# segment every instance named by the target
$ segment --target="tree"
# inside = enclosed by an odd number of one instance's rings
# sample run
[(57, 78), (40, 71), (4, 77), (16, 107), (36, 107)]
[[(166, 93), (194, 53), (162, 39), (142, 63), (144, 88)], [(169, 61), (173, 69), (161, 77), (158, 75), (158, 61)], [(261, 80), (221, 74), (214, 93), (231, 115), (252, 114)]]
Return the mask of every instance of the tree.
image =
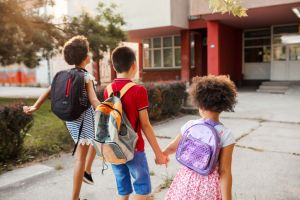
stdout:
[(31, 68), (36, 67), (41, 59), (42, 58), (48, 58), (55, 54), (58, 48), (62, 43), (64, 39), (63, 34), (59, 27), (51, 23), (52, 17), (38, 14), (38, 9), (43, 6), (54, 3), (52, 1), (38, 0), (25, 1), (17, 0), (0, 0), (0, 64), (4, 66), (15, 63), (22, 63)]
[[(91, 15), (84, 11), (79, 17), (66, 17), (64, 20), (65, 25), (64, 28), (66, 34), (70, 37), (77, 35), (82, 35), (86, 36), (90, 44), (90, 49), (93, 54), (93, 60), (95, 63), (98, 76), (99, 74), (99, 61), (102, 57), (102, 53), (114, 48), (122, 41), (126, 40), (125, 34), (121, 27), (125, 25), (124, 20), (121, 15), (116, 13), (116, 8), (117, 8), (115, 4), (105, 5), (103, 3), (99, 3), (96, 15)], [(101, 77), (96, 77), (97, 81)]]
[(246, 14), (247, 9), (241, 6), (239, 1), (237, 0), (209, 0), (209, 6), (213, 11), (214, 12), (220, 12), (223, 14), (227, 12), (230, 14), (233, 14), (233, 16), (243, 17), (247, 16), (247, 12)]

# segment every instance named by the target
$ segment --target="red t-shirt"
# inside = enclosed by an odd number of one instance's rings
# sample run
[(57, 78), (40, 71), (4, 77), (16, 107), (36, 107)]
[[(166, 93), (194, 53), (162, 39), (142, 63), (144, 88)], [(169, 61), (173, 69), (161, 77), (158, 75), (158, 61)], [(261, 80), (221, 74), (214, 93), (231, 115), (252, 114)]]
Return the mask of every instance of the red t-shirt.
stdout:
[[(141, 126), (139, 120), (139, 111), (143, 110), (148, 108), (148, 96), (147, 91), (145, 87), (141, 85), (135, 85), (127, 91), (121, 100), (122, 102), (122, 106), (125, 112), (127, 117), (136, 133), (138, 134), (138, 139), (136, 145), (136, 150), (139, 151), (143, 152), (144, 150), (144, 141), (141, 132)], [(131, 82), (132, 81), (128, 79), (124, 79), (116, 78), (112, 83), (112, 88), (114, 92), (120, 91), (123, 87), (123, 86), (129, 82)], [(108, 98), (107, 90), (105, 88), (104, 95), (104, 99)]]

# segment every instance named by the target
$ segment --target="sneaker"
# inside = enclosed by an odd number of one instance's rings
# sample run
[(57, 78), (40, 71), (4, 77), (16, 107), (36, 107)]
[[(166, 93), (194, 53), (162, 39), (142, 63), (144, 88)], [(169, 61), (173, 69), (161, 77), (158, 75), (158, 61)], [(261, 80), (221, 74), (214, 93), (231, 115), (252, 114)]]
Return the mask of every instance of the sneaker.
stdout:
[(90, 174), (86, 172), (84, 172), (83, 182), (85, 182), (85, 183), (93, 185), (94, 183), (93, 179), (92, 178), (91, 174)]

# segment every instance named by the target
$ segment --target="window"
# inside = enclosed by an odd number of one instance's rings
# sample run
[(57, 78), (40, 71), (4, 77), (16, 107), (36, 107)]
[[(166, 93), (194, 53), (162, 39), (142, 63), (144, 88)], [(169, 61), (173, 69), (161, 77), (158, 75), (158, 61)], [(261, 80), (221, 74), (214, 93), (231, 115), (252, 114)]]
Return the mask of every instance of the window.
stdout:
[(273, 34), (285, 34), (298, 33), (299, 31), (299, 25), (297, 24), (293, 25), (291, 25), (277, 26), (273, 28)]
[(257, 63), (266, 62), (270, 62), (270, 47), (258, 47), (256, 48), (245, 48), (245, 62), (248, 63), (259, 62)]
[(291, 45), (289, 48), (289, 57), (291, 58), (288, 58), (292, 61), (299, 61), (300, 59), (300, 44), (296, 45)]
[(175, 66), (181, 66), (181, 48), (175, 48)]
[(167, 67), (172, 67), (173, 65), (173, 52), (172, 45), (173, 47), (172, 42), (172, 37), (164, 37), (163, 40), (163, 55), (164, 65), (162, 66)]
[(286, 47), (284, 46), (274, 46), (273, 49), (273, 60), (276, 61), (285, 61), (286, 59)]
[(273, 55), (273, 60), (276, 61), (288, 61), (286, 60), (295, 61), (300, 60), (300, 44), (287, 44), (282, 41), (282, 37), (291, 35), (292, 36), (298, 34), (299, 30), (299, 24), (296, 24), (292, 25), (286, 25), (274, 26), (273, 29), (273, 47), (272, 51)]
[(266, 29), (252, 30), (246, 30), (244, 33), (244, 62), (247, 63), (265, 63), (270, 62), (271, 58), (271, 33), (269, 28), (264, 28)]
[(144, 56), (144, 65), (145, 67), (149, 67), (152, 66), (152, 60), (149, 58), (153, 57), (151, 55), (152, 52), (149, 50), (151, 47), (151, 40), (145, 40), (143, 45), (144, 53), (143, 58)]
[(165, 37), (158, 37), (147, 39), (143, 41), (144, 57), (144, 68), (171, 68), (180, 67), (181, 65), (181, 40), (180, 36), (167, 36)]

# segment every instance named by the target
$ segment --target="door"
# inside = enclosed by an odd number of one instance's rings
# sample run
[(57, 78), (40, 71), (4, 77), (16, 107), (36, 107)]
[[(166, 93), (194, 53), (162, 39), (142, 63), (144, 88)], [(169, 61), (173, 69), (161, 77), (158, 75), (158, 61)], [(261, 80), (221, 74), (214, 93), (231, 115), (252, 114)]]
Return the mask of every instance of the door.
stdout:
[(300, 80), (300, 44), (294, 44), (292, 45), (288, 45), (288, 54), (289, 58), (288, 63), (288, 76), (289, 80), (293, 81), (298, 80)]
[(273, 57), (271, 67), (271, 80), (287, 80), (289, 79), (288, 68), (288, 62), (287, 49), (286, 45), (274, 45), (273, 48)]
[(295, 24), (291, 25), (287, 25), (273, 26), (272, 28), (273, 32), (272, 37), (272, 53), (271, 76), (271, 80), (282, 81), (291, 81), (300, 80), (300, 45), (299, 41), (292, 39), (296, 36), (299, 36), (299, 24)]
[(289, 44), (285, 45), (275, 45), (273, 48), (273, 60), (271, 70), (271, 80), (275, 80), (282, 81), (282, 80), (291, 81), (300, 80), (300, 44)]

